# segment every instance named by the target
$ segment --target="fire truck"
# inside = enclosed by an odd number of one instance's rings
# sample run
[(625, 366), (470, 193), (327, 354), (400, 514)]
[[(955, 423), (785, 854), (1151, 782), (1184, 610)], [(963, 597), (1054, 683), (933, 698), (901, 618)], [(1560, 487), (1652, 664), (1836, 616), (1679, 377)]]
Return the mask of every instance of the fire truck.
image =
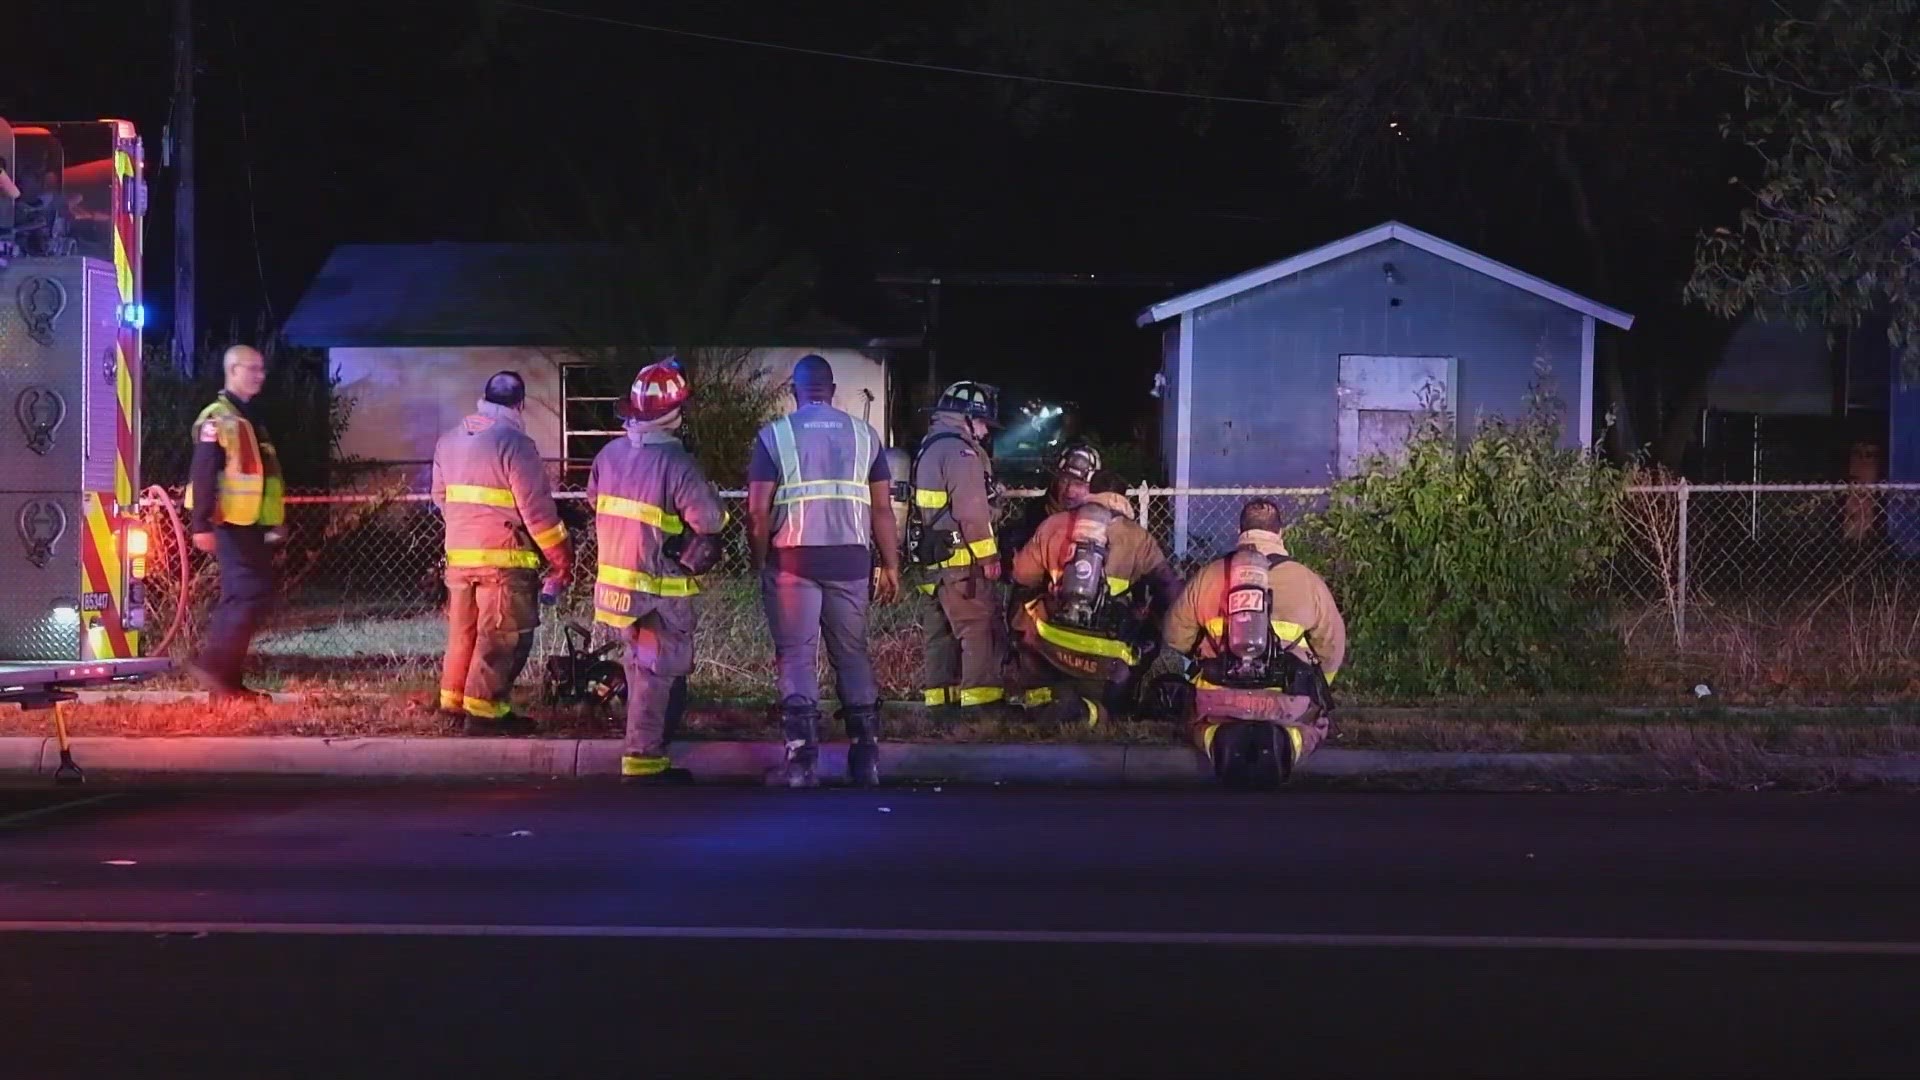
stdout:
[[(168, 668), (167, 660), (140, 656), (148, 537), (138, 516), (141, 334), (145, 322), (141, 262), (146, 192), (142, 143), (132, 123), (111, 120), (0, 124), (0, 153), (9, 182), (0, 183), (0, 700), (38, 709), (70, 703), (78, 687), (136, 680)], [(63, 774), (71, 764), (62, 721)]]

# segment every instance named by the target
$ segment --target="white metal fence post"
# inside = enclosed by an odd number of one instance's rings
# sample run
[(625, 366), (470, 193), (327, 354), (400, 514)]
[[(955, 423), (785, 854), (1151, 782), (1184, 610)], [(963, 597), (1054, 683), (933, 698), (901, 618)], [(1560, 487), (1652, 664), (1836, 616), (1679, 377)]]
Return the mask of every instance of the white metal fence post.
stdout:
[(1136, 490), (1136, 501), (1139, 523), (1142, 528), (1151, 530), (1152, 522), (1150, 514), (1151, 506), (1151, 489), (1144, 485)]
[(1689, 525), (1690, 491), (1688, 482), (1684, 478), (1679, 481), (1677, 489), (1677, 577), (1674, 618), (1675, 622), (1676, 645), (1684, 647), (1686, 632), (1686, 614), (1689, 584)]

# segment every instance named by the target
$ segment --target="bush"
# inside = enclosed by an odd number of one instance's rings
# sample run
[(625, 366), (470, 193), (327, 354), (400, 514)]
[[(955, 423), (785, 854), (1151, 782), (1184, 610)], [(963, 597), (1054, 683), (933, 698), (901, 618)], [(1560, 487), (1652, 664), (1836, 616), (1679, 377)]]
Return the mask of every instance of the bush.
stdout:
[(1464, 449), (1457, 444), (1447, 414), (1429, 414), (1397, 463), (1375, 459), (1360, 475), (1335, 485), (1325, 515), (1294, 530), (1299, 556), (1328, 575), (1351, 631), (1350, 660), (1355, 681), (1374, 690), (1421, 695), (1590, 685), (1620, 650), (1600, 601), (1610, 558), (1622, 540), (1617, 505), (1625, 487), (1620, 473), (1595, 455), (1561, 447), (1558, 403), (1537, 385), (1524, 420), (1485, 422)]
[[(347, 464), (339, 456), (340, 441), (351, 419), (352, 399), (334, 393), (336, 380), (328, 371), (323, 353), (291, 347), (263, 333), (254, 337), (268, 364), (268, 379), (259, 399), (289, 488), (323, 488), (331, 482), (336, 466)], [(147, 342), (142, 371), (142, 483), (176, 487), (186, 484), (194, 449), (193, 421), (223, 387), (222, 357), (227, 347), (242, 340), (236, 330), (217, 346), (211, 337), (202, 345), (193, 378), (181, 377), (172, 364), (170, 339)]]

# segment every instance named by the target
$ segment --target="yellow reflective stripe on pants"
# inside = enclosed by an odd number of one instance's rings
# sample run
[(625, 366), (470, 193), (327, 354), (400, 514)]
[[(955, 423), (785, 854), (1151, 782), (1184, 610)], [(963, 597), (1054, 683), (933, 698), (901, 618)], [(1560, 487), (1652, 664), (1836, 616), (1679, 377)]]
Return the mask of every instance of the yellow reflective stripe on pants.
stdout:
[(1002, 687), (974, 687), (960, 689), (958, 697), (958, 704), (963, 707), (978, 706), (1000, 702), (1006, 697)]
[(915, 586), (918, 592), (931, 597), (935, 593), (936, 587), (935, 583), (921, 583)]
[(1026, 691), (1024, 694), (1018, 696), (1016, 703), (1024, 707), (1032, 708), (1044, 706), (1052, 703), (1054, 699), (1052, 687), (1041, 687)]
[(598, 569), (598, 583), (637, 592), (666, 597), (687, 597), (697, 594), (700, 588), (692, 577), (655, 575), (640, 571), (603, 564)]
[(948, 688), (931, 688), (923, 691), (924, 703), (928, 706), (943, 706), (948, 703), (950, 692)]
[(463, 708), (464, 694), (458, 690), (441, 689), (439, 693), (439, 708), (445, 711), (457, 711)]
[(532, 538), (536, 546), (544, 550), (555, 548), (567, 538), (568, 533), (563, 523), (557, 523), (550, 528), (534, 534)]
[(649, 503), (600, 493), (596, 498), (595, 510), (597, 514), (639, 522), (659, 529), (672, 536), (684, 532), (684, 522), (679, 516)]
[(469, 696), (463, 698), (462, 704), (465, 712), (471, 716), (486, 719), (497, 719), (510, 715), (511, 705), (505, 702), (495, 702)]
[(448, 567), (457, 568), (478, 568), (482, 567), (505, 568), (538, 569), (541, 560), (537, 553), (521, 549), (449, 549), (446, 554)]
[(950, 499), (949, 493), (943, 490), (916, 489), (914, 497), (915, 506), (922, 509), (936, 510), (943, 509), (949, 505)]
[(461, 484), (448, 484), (445, 490), (446, 501), (451, 504), (466, 504), (481, 505), (509, 509), (516, 509), (515, 497), (510, 489), (490, 486)]
[(663, 756), (655, 757), (626, 754), (621, 758), (621, 776), (626, 777), (642, 777), (663, 774), (670, 766), (670, 758)]
[(628, 615), (619, 615), (603, 610), (595, 609), (594, 622), (618, 629), (624, 629), (631, 626), (637, 621), (637, 617)]

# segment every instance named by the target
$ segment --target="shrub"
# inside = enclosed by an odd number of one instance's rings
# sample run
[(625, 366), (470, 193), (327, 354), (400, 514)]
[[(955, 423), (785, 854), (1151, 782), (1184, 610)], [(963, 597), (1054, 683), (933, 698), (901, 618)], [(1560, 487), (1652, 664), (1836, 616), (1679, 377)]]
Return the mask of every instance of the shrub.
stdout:
[(1350, 629), (1351, 676), (1363, 686), (1399, 694), (1470, 693), (1501, 689), (1546, 689), (1588, 684), (1619, 651), (1599, 602), (1609, 561), (1622, 539), (1617, 507), (1624, 488), (1621, 474), (1594, 454), (1561, 446), (1558, 403), (1537, 383), (1525, 417), (1517, 421), (1487, 420), (1462, 448), (1445, 413), (1429, 413), (1398, 461), (1372, 460), (1359, 475), (1335, 485), (1325, 514), (1294, 531), (1299, 555), (1328, 574)]

